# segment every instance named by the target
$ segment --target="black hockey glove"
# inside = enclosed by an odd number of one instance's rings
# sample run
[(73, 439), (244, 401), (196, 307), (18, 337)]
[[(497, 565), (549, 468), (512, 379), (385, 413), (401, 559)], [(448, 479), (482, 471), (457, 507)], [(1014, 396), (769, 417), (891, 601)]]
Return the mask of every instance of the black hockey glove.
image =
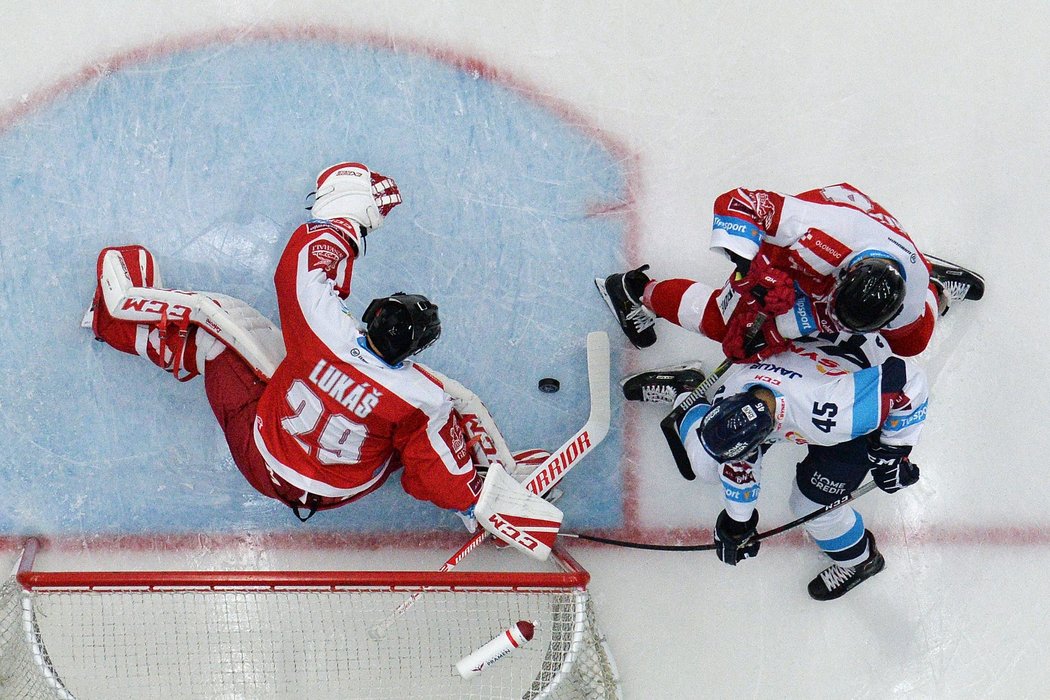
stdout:
[(872, 477), (880, 489), (888, 493), (893, 493), (915, 483), (919, 480), (920, 472), (919, 467), (909, 461), (908, 456), (911, 450), (911, 446), (888, 446), (875, 439), (870, 442), (868, 450), (868, 458), (872, 465), (871, 469)]
[(730, 517), (724, 509), (718, 516), (714, 530), (715, 550), (718, 557), (724, 563), (735, 566), (741, 560), (757, 556), (761, 543), (752, 539), (757, 533), (758, 513), (756, 509), (747, 522), (739, 522)]

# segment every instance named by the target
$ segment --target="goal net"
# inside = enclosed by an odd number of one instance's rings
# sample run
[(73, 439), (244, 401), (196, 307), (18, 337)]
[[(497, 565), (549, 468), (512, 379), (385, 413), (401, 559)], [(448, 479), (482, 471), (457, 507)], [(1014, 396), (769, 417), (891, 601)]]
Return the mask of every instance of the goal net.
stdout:
[[(38, 543), (29, 541), (15, 573), (0, 589), (0, 698), (85, 700), (119, 698), (170, 700), (181, 698), (324, 699), (398, 700), (440, 698), (604, 699), (621, 698), (614, 662), (598, 628), (587, 588), (589, 576), (567, 552), (557, 547), (552, 557), (559, 570), (547, 572), (295, 571), (75, 571), (34, 571)], [(469, 680), (456, 673), (455, 663), (521, 619), (537, 622), (534, 638)], [(389, 620), (407, 596), (424, 591), (404, 613)], [(367, 633), (380, 624), (387, 632), (377, 641)]]

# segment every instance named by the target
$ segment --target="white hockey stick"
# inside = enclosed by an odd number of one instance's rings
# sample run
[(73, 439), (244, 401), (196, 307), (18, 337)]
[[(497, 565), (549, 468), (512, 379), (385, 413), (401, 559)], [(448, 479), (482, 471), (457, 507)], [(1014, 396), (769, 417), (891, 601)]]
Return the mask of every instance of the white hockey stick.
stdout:
[[(523, 483), (530, 492), (542, 496), (555, 486), (575, 464), (601, 442), (608, 433), (611, 415), (610, 396), (610, 360), (608, 335), (604, 332), (598, 331), (587, 334), (587, 359), (590, 402), (590, 411), (587, 423), (531, 473)], [(425, 590), (413, 593), (402, 602), (387, 619), (368, 630), (369, 637), (375, 640), (381, 640), (393, 624), (413, 606)], [(489, 535), (488, 530), (480, 530), (441, 566), (439, 573), (450, 571), (481, 544)]]

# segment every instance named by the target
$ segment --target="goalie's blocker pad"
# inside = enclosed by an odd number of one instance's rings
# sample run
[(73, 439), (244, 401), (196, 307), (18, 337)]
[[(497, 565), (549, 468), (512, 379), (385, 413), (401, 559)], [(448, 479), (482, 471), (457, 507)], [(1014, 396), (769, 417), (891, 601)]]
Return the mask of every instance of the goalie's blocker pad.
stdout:
[(479, 524), (494, 536), (533, 558), (546, 561), (556, 538), (563, 518), (562, 511), (539, 496), (530, 492), (506, 472), (500, 464), (493, 464), (488, 471), (475, 512)]

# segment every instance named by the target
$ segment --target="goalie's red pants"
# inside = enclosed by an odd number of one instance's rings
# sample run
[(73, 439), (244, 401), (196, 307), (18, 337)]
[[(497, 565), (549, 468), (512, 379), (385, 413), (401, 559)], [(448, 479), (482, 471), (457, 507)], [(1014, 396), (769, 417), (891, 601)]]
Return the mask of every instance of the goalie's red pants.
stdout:
[(350, 498), (325, 497), (308, 493), (288, 483), (268, 469), (254, 441), (253, 428), (257, 405), (266, 387), (244, 360), (233, 351), (225, 351), (207, 363), (204, 375), (206, 395), (216, 418), (224, 433), (235, 464), (249, 483), (262, 494), (281, 501), (293, 508), (309, 510), (324, 510), (334, 508), (358, 499), (379, 488), (396, 468), (387, 471), (386, 475), (369, 489)]

